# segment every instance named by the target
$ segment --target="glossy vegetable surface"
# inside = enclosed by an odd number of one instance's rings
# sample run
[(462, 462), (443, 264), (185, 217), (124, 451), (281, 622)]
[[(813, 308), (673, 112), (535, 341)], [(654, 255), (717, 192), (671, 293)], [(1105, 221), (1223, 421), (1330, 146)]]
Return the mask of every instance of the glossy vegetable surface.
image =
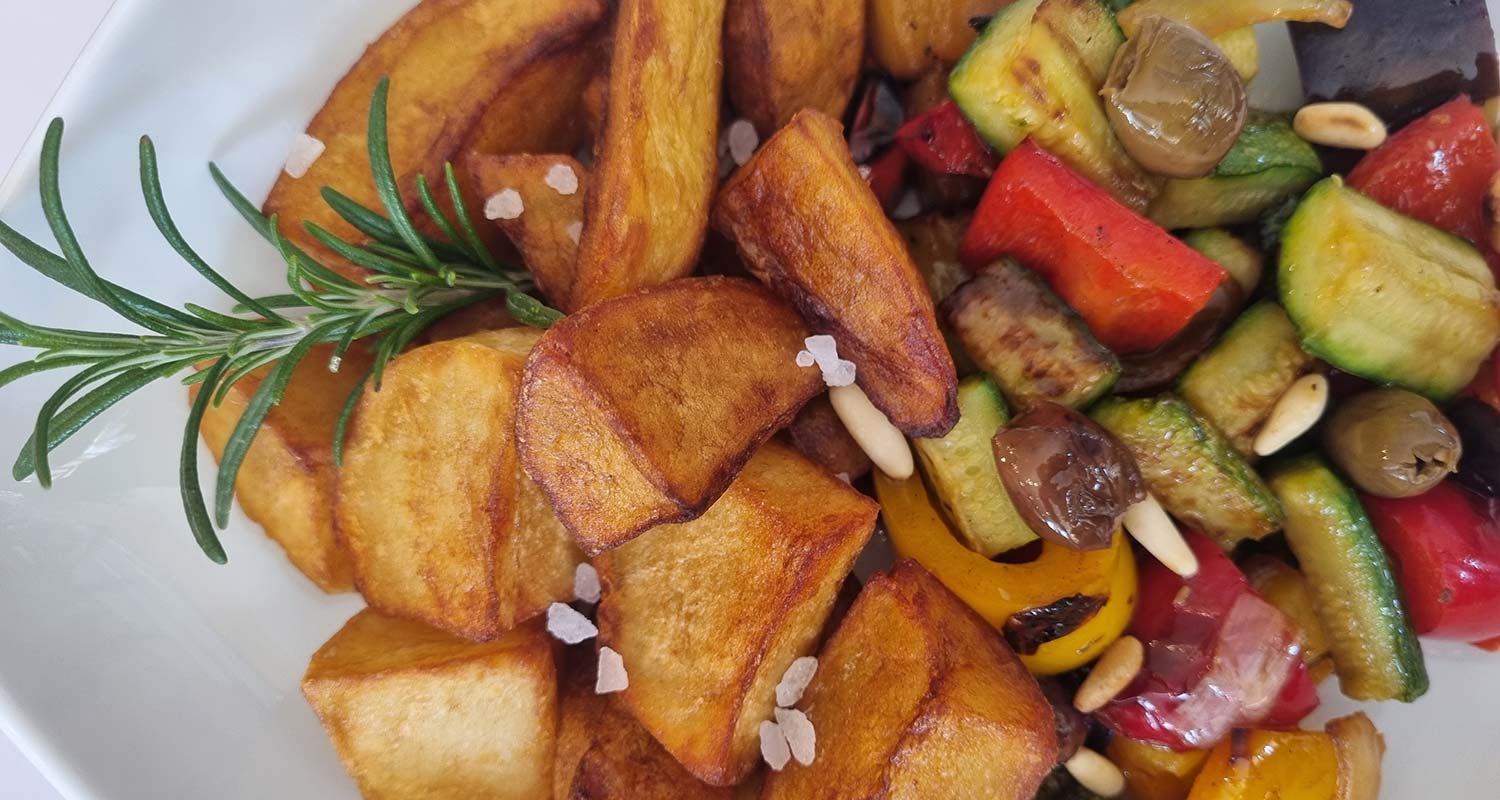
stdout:
[(1458, 464), (1457, 480), (1470, 490), (1487, 497), (1500, 497), (1500, 412), (1492, 406), (1473, 398), (1462, 398), (1448, 407), (1449, 418), (1457, 428), (1463, 443), (1464, 455)]
[(979, 135), (952, 100), (945, 100), (926, 112), (909, 120), (897, 132), (896, 141), (919, 165), (935, 173), (986, 178), (992, 175), (999, 162), (999, 157)]
[(1181, 331), (1208, 302), (1216, 289), (1229, 278), (1223, 269), (1120, 203), (1032, 142), (1012, 151), (991, 180), (960, 250), (960, 256), (971, 268), (985, 265), (1001, 255), (1010, 255), (1044, 275), (1055, 292), (1078, 311), (1104, 345), (1121, 354), (1153, 350)]
[(1164, 746), (1141, 741), (1117, 734), (1111, 738), (1106, 754), (1123, 772), (1130, 796), (1155, 800), (1185, 800), (1198, 773), (1209, 755), (1207, 750), (1177, 751)]
[(1262, 213), (1311, 186), (1323, 175), (1323, 165), (1316, 151), (1295, 133), (1288, 119), (1283, 116), (1252, 112), (1231, 149), (1206, 177), (1189, 180), (1168, 180), (1148, 207), (1147, 216), (1164, 227), (1171, 229), (1236, 225), (1253, 221)]
[(1248, 25), (1275, 20), (1315, 22), (1340, 27), (1349, 19), (1353, 4), (1347, 0), (1223, 0), (1219, 2), (1203, 2), (1199, 0), (1137, 0), (1120, 13), (1119, 22), (1128, 35), (1133, 35), (1146, 20), (1157, 15), (1184, 22), (1210, 36), (1215, 36)]
[(1332, 738), (1324, 732), (1248, 730), (1241, 729), (1213, 749), (1193, 785), (1189, 800), (1264, 800), (1269, 797), (1284, 800), (1336, 800), (1338, 787), (1338, 757)]
[(1375, 389), (1345, 400), (1327, 420), (1323, 432), (1324, 450), (1345, 476), (1364, 492), (1384, 497), (1407, 497), (1420, 494), (1435, 486), (1456, 469), (1462, 450), (1458, 432), (1450, 421), (1425, 397), (1400, 389)]

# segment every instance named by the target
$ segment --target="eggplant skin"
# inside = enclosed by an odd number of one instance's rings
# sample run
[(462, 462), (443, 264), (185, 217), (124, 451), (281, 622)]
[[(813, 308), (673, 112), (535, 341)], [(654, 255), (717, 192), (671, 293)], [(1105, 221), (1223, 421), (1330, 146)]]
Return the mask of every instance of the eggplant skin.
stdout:
[(1317, 24), (1299, 23), (1290, 24), (1295, 52), (1308, 102), (1353, 101), (1366, 105), (1394, 129), (1464, 92), (1478, 103), (1500, 95), (1500, 71), (1497, 67), (1495, 39), (1485, 0), (1359, 0), (1346, 27), (1340, 30)]

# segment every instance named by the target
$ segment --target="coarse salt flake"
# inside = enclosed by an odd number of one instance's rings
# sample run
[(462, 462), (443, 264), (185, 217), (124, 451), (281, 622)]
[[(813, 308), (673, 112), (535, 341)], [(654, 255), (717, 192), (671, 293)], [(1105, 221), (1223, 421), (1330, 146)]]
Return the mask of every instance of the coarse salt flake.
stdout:
[(856, 168), (861, 179), (868, 181), (870, 179), (872, 172), (872, 168), (868, 165), (860, 165)]
[(583, 225), (582, 221), (575, 221), (566, 226), (565, 233), (575, 245), (580, 242)]
[(327, 148), (324, 142), (306, 133), (302, 133), (293, 139), (284, 166), (285, 173), (296, 180), (304, 177), (309, 170)]
[(843, 359), (839, 359), (831, 365), (826, 364), (822, 365), (822, 371), (825, 384), (830, 387), (837, 387), (848, 386), (856, 382), (856, 365), (852, 362)]
[[(793, 707), (799, 700), (815, 674), (818, 666), (818, 658), (811, 656), (803, 656), (794, 660), (788, 667), (776, 688), (776, 702), (779, 707)], [(846, 480), (848, 475), (841, 473)]]
[(601, 595), (601, 588), (599, 575), (597, 571), (590, 563), (579, 563), (576, 568), (573, 579), (573, 589), (577, 599), (591, 604), (599, 602)]
[(595, 690), (596, 694), (607, 694), (622, 691), (628, 687), (629, 681), (622, 657), (618, 652), (607, 646), (603, 646), (598, 653), (598, 669)]
[(737, 165), (743, 165), (752, 157), (760, 142), (758, 135), (753, 124), (746, 119), (738, 119), (729, 125), (726, 136), (731, 157)]
[[(804, 339), (805, 351), (821, 369), (825, 384), (831, 387), (846, 386), (856, 382), (856, 367), (854, 363), (838, 357), (837, 343), (833, 337), (828, 335), (814, 335)], [(801, 366), (809, 366), (800, 353), (797, 362)]]
[(548, 607), (546, 628), (550, 634), (566, 644), (573, 645), (595, 637), (598, 633), (597, 627), (585, 616), (568, 605), (560, 602), (554, 602)]
[(811, 720), (801, 710), (777, 708), (775, 712), (775, 717), (793, 757), (804, 766), (812, 764), (816, 756), (816, 732)]
[(896, 207), (892, 210), (890, 215), (892, 219), (900, 221), (910, 219), (918, 215), (922, 209), (920, 200), (915, 191), (909, 189), (901, 198)]
[(485, 218), (489, 220), (513, 220), (519, 218), (524, 210), (524, 204), (520, 193), (511, 188), (506, 188), (492, 195), (486, 200), (483, 210)]
[(549, 168), (544, 177), (544, 182), (550, 187), (562, 195), (572, 195), (577, 192), (579, 185), (578, 176), (571, 166), (562, 163), (558, 163)]
[(795, 361), (796, 365), (804, 368), (813, 366), (817, 361), (811, 352), (803, 350), (798, 352)]
[(831, 335), (815, 335), (806, 338), (804, 342), (806, 349), (820, 362), (837, 358), (838, 354), (836, 340)]
[(774, 771), (781, 771), (791, 759), (792, 753), (786, 737), (780, 725), (775, 722), (767, 720), (761, 722), (759, 729), (760, 746), (763, 759)]

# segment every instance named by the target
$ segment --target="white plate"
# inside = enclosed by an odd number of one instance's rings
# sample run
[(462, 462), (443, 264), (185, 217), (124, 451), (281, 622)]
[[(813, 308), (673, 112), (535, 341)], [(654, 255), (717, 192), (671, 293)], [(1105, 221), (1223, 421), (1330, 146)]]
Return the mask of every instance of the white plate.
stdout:
[[(0, 483), (0, 725), (66, 797), (155, 800), (162, 798), (341, 798), (356, 794), (297, 690), (309, 654), (361, 605), (356, 596), (325, 597), (293, 571), (277, 548), (239, 515), (224, 538), (231, 564), (217, 568), (199, 555), (182, 520), (175, 482), (176, 452), (186, 405), (180, 388), (158, 385), (129, 400), (60, 451), (58, 485), (46, 494), (33, 484)], [(410, 5), (410, 0), (194, 0), (123, 0), (115, 7), (55, 101), (52, 113), (66, 118), (62, 187), (72, 221), (97, 269), (117, 281), (174, 304), (215, 296), (158, 238), (145, 213), (136, 181), (136, 136), (149, 132), (159, 145), (166, 195), (185, 233), (209, 260), (250, 290), (276, 291), (282, 276), (278, 260), (217, 195), (203, 165), (214, 158), (251, 197), (264, 196), (293, 137), (366, 43)], [(1496, 797), (1500, 760), (1489, 756), (1500, 729), (1500, 658), (1458, 648), (1429, 648), (1433, 691), (1415, 706), (1386, 704), (1369, 709), (1390, 744), (1385, 797)], [(7, 257), (0, 258), (0, 308), (39, 323), (85, 328), (117, 326), (110, 314), (30, 273)], [(34, 194), (37, 138), (0, 191), (0, 216), (20, 230), (49, 243)], [(52, 381), (38, 378), (0, 391), (0, 456), (17, 452)], [(1280, 48), (1266, 51), (1267, 76), (1255, 92), (1260, 99), (1296, 97), (1283, 35)], [(1350, 706), (1327, 690), (1324, 717)]]

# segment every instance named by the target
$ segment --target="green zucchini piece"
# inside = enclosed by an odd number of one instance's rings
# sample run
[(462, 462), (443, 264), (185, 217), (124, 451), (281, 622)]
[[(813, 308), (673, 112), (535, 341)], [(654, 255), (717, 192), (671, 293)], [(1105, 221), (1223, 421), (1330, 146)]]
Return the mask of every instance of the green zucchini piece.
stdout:
[(1202, 355), (1179, 380), (1178, 393), (1200, 416), (1221, 431), (1237, 451), (1248, 458), (1252, 452), (1253, 440), (1278, 400), (1296, 380), (1316, 367), (1317, 361), (1300, 347), (1295, 327), (1279, 305), (1271, 301), (1262, 301), (1244, 312), (1213, 347)]
[(1246, 539), (1260, 539), (1281, 528), (1282, 510), (1260, 477), (1216, 429), (1199, 418), (1183, 400), (1169, 393), (1152, 398), (1138, 399), (1107, 398), (1094, 407), (1091, 415), (1132, 451), (1149, 489), (1167, 511), (1187, 525), (1205, 533), (1227, 549)]
[(1188, 232), (1181, 237), (1186, 244), (1222, 266), (1240, 288), (1243, 295), (1247, 297), (1253, 294), (1263, 275), (1265, 258), (1259, 250), (1225, 230), (1218, 228), (1205, 228)]
[(1405, 613), (1397, 584), (1387, 556), (1356, 494), (1340, 480), (1320, 457), (1310, 454), (1279, 465), (1269, 474), (1269, 483), (1286, 511), (1285, 536), (1311, 587), (1316, 609), (1326, 632), (1343, 693), (1354, 699), (1413, 701), (1426, 692), (1429, 682), (1420, 645)]
[(986, 376), (973, 376), (960, 382), (957, 398), (960, 420), (948, 434), (940, 438), (917, 438), (913, 441), (928, 482), (960, 537), (972, 549), (988, 558), (1026, 544), (1038, 538), (1016, 511), (999, 477), (991, 441), (997, 430), (1009, 421), (1009, 412), (998, 386)]
[(1119, 377), (1121, 369), (1118, 359), (1095, 339), (1081, 318), (1052, 292), (1041, 275), (1013, 261), (1003, 259), (964, 284), (941, 304), (941, 312), (968, 355), (995, 380), (1011, 405), (1024, 409), (1044, 400), (1082, 409), (1106, 393)]
[(1167, 181), (1146, 212), (1149, 218), (1168, 229), (1213, 227), (1241, 224), (1256, 220), (1263, 212), (1289, 197), (1299, 194), (1322, 176), (1322, 163), (1315, 149), (1295, 133), (1285, 117), (1255, 114), (1245, 126), (1235, 144), (1209, 176), (1196, 179), (1176, 179)]
[(1349, 188), (1337, 177), (1324, 180), (1308, 192), (1283, 230), (1277, 280), (1283, 306), (1298, 330), (1304, 349), (1338, 368), (1371, 380), (1397, 385), (1439, 400), (1448, 399), (1471, 381), (1482, 362), (1500, 340), (1500, 294), (1484, 258), (1470, 243), (1389, 209)]
[(1099, 95), (1115, 51), (1125, 41), (1111, 11), (1097, 0), (1019, 0), (998, 12), (949, 75), (949, 93), (984, 139), (1004, 155), (1028, 137), (1134, 209), (1144, 209), (1160, 183), (1130, 158), (1116, 138)]

